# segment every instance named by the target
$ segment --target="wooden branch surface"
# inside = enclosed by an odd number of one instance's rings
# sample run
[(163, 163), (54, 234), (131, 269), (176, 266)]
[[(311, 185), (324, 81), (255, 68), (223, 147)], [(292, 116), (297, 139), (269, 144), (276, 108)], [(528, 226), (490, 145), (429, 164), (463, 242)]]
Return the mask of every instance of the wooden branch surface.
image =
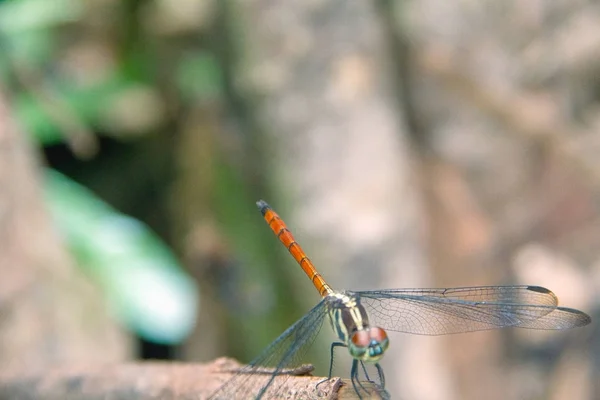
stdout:
[[(0, 399), (57, 400), (76, 400), (115, 399), (131, 400), (144, 399), (205, 399), (228, 379), (240, 365), (232, 359), (220, 358), (210, 363), (204, 364), (153, 362), (117, 364), (100, 366), (82, 365), (59, 366), (55, 368), (35, 371), (0, 370)], [(357, 397), (350, 383), (337, 378), (322, 382), (326, 378), (307, 375), (289, 377), (285, 383), (287, 387), (284, 392), (286, 399), (348, 399)], [(242, 393), (235, 399), (247, 399), (248, 392)], [(276, 398), (267, 395), (265, 400)], [(258, 379), (259, 384), (265, 381)]]

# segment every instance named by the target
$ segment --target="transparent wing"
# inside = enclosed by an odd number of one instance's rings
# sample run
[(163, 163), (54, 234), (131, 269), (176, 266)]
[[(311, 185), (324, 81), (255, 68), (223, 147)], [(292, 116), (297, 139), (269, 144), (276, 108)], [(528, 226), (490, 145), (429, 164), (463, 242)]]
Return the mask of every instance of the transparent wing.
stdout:
[(485, 286), (443, 289), (398, 289), (354, 292), (361, 297), (362, 304), (366, 307), (373, 324), (377, 324), (387, 330), (426, 335), (440, 335), (500, 328), (509, 326), (535, 329), (567, 329), (587, 325), (592, 319), (586, 314), (578, 310), (568, 308), (558, 307), (558, 299), (550, 290), (537, 286)]
[(232, 378), (227, 381), (215, 392), (210, 395), (209, 399), (229, 400), (236, 399), (259, 399), (264, 396), (270, 398), (276, 398), (280, 388), (290, 376), (286, 371), (300, 366), (305, 353), (314, 341), (322, 326), (324, 318), (327, 314), (326, 303), (322, 300), (315, 307), (283, 333), (273, 342), (255, 359), (249, 364), (241, 369)]

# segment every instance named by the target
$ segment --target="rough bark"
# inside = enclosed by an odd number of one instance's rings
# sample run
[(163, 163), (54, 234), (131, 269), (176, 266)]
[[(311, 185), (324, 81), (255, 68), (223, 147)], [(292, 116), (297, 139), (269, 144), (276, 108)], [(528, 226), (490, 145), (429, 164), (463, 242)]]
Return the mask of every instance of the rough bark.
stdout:
[[(191, 364), (155, 362), (123, 364), (81, 365), (73, 365), (35, 371), (0, 371), (0, 399), (61, 400), (90, 400), (111, 398), (125, 400), (148, 399), (174, 400), (193, 399), (199, 400), (205, 399), (233, 374), (240, 365), (229, 359), (218, 359), (208, 364)], [(349, 382), (344, 383), (338, 378), (322, 381), (327, 378), (303, 375), (289, 377), (285, 382), (285, 399), (342, 399), (357, 398)], [(248, 398), (248, 391), (235, 394), (231, 400)], [(265, 400), (282, 397), (265, 396)], [(260, 384), (264, 381), (257, 378), (256, 382)]]
[(62, 362), (87, 361), (113, 361), (125, 359), (129, 352), (126, 337), (109, 316), (99, 292), (74, 268), (44, 207), (40, 173), (40, 165), (30, 145), (12, 117), (7, 101), (0, 92), (0, 277), (0, 370), (9, 367), (38, 368)]

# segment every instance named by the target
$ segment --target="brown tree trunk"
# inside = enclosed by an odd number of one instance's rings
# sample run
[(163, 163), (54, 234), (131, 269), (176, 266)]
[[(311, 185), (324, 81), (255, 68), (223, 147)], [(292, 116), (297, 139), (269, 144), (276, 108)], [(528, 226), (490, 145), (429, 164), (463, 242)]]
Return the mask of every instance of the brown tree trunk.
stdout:
[[(374, 1), (311, 1), (260, 0), (248, 2), (235, 2), (246, 35), (243, 41), (247, 54), (237, 73), (243, 78), (242, 87), (258, 113), (266, 131), (264, 151), (279, 198), (269, 201), (286, 218), (314, 262), (335, 289), (373, 289), (430, 285), (423, 236), (423, 221), (411, 169), (412, 163), (405, 120), (398, 110), (388, 38), (379, 18)], [(445, 383), (443, 364), (438, 347), (440, 342), (390, 333), (392, 344), (383, 361), (389, 390), (393, 396), (415, 399), (441, 398), (452, 391), (442, 383), (423, 388), (422, 377)], [(309, 299), (316, 299), (314, 291), (299, 269), (294, 294)], [(337, 373), (347, 373), (347, 360), (340, 357)], [(329, 342), (335, 339), (327, 328), (324, 336)]]
[(109, 317), (101, 295), (73, 265), (44, 206), (41, 182), (40, 165), (30, 144), (13, 119), (7, 102), (0, 92), (0, 327), (0, 370), (10, 367), (21, 369), (37, 369), (64, 362), (104, 362), (122, 360), (129, 356), (130, 351), (126, 337), (114, 320)]

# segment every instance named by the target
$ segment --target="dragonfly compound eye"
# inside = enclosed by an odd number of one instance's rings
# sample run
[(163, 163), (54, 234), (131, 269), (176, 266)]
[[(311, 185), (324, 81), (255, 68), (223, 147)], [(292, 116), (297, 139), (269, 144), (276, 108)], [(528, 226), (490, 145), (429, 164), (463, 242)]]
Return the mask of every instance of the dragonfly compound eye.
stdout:
[(387, 343), (389, 342), (387, 335), (384, 329), (377, 327), (373, 327), (369, 329), (369, 331), (371, 340), (380, 343), (386, 342)]
[(349, 351), (353, 358), (369, 362), (377, 362), (383, 355), (383, 354), (389, 345), (389, 341), (384, 330), (380, 328), (375, 327), (356, 331), (351, 337), (349, 345)]

